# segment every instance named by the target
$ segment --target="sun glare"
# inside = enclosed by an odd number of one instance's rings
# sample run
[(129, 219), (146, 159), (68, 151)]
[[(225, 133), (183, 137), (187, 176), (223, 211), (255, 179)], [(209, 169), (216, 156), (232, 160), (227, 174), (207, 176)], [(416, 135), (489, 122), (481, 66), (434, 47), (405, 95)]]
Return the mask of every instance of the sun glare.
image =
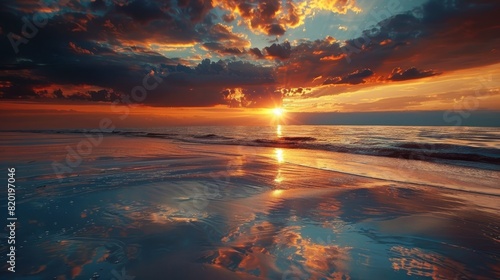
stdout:
[(282, 108), (274, 108), (276, 109), (272, 109), (274, 110), (272, 111), (275, 116), (277, 117), (281, 117), (282, 116), (284, 112)]

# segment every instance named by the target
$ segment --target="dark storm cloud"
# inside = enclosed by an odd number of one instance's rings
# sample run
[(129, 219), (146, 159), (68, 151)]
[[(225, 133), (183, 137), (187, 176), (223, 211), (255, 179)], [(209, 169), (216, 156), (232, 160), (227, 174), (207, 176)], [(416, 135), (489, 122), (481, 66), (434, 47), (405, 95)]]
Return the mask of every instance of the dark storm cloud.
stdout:
[(433, 70), (418, 70), (418, 69), (414, 67), (404, 70), (398, 67), (399, 68), (394, 68), (391, 74), (388, 78), (390, 80), (396, 81), (400, 81), (414, 79), (418, 79), (433, 76), (440, 74)]
[(270, 24), (265, 27), (265, 29), (268, 35), (275, 35), (277, 36), (282, 35), (285, 33), (285, 29), (282, 25), (278, 24)]
[(111, 91), (106, 90), (102, 89), (104, 90), (93, 91), (89, 91), (86, 93), (90, 95), (90, 100), (93, 101), (113, 101), (119, 98), (119, 96), (115, 93)]
[[(114, 8), (110, 8), (111, 10), (101, 16), (92, 14), (78, 13), (70, 11), (51, 15), (46, 24), (43, 28), (37, 28), (38, 32), (27, 44), (19, 43), (20, 56), (24, 56), (31, 59), (44, 60), (52, 60), (60, 55), (61, 48), (67, 46), (71, 42), (86, 49), (92, 46), (102, 49), (106, 48), (113, 52), (117, 48), (136, 46), (148, 47), (150, 41), (159, 44), (190, 44), (196, 42), (200, 37), (194, 29), (191, 22), (185, 18), (173, 19), (167, 17), (157, 20), (141, 23), (121, 13), (116, 12)], [(16, 12), (7, 12), (2, 9), (1, 13), (3, 29), (7, 31), (5, 35), (11, 32), (21, 34), (24, 23), (21, 19), (23, 15)], [(0, 61), (9, 60), (14, 60), (18, 58), (12, 50), (8, 38), (3, 37), (1, 43), (5, 48), (6, 52), (0, 54)], [(31, 13), (26, 18), (32, 18)]]
[(223, 45), (217, 42), (210, 42), (208, 43), (204, 43), (202, 46), (206, 49), (216, 51), (223, 49), (224, 47)]
[[(71, 39), (67, 41), (87, 41), (104, 42), (114, 46), (148, 46), (152, 43), (163, 45), (193, 44), (197, 42), (204, 42), (214, 38), (212, 30), (217, 26), (211, 22), (215, 16), (209, 12), (212, 10), (211, 1), (186, 1), (182, 4), (174, 5), (167, 1), (136, 1), (104, 2), (89, 2), (87, 7), (83, 6), (77, 2), (70, 1), (64, 6), (55, 6), (52, 12), (40, 12), (48, 18), (48, 25), (40, 29), (40, 33), (59, 34), (61, 40)], [(20, 33), (23, 23), (20, 19), (24, 16), (31, 18), (37, 9), (32, 9), (27, 13), (22, 11), (16, 2), (8, 1), (0, 4), (10, 8), (1, 10), (2, 16), (2, 27), (9, 31)], [(38, 9), (46, 10), (45, 6), (37, 5)], [(204, 27), (208, 32), (198, 27)]]
[[(250, 43), (240, 34), (234, 34), (228, 26), (212, 22), (214, 17), (208, 13), (212, 10), (211, 1), (184, 1), (174, 5), (158, 1), (128, 1), (121, 5), (103, 1), (91, 3), (87, 8), (88, 13), (76, 12), (67, 5), (64, 12), (53, 12), (48, 21), (28, 43), (19, 45), (19, 55), (15, 55), (6, 34), (10, 32), (20, 32), (24, 23), (20, 19), (25, 13), (18, 9), (15, 2), (4, 2), (0, 5), (10, 5), (8, 9), (0, 9), (2, 21), (2, 33), (0, 61), (1, 98), (7, 99), (50, 98), (109, 102), (131, 93), (132, 89), (140, 84), (150, 71), (163, 80), (158, 87), (150, 92), (144, 103), (159, 106), (211, 106), (228, 102), (221, 93), (222, 89), (246, 86), (255, 89), (267, 89), (247, 94), (248, 105), (263, 104), (270, 100), (267, 88), (273, 88), (276, 83), (272, 69), (241, 62), (220, 62), (203, 61), (195, 67), (184, 65), (184, 60), (165, 57), (149, 48), (148, 44), (183, 44), (202, 43), (207, 49), (216, 50), (221, 54), (236, 55), (244, 54)], [(73, 91), (60, 90), (59, 86), (66, 88), (73, 86)], [(84, 87), (92, 86), (93, 90), (78, 90)], [(85, 7), (80, 5), (77, 11), (85, 11)]]
[(107, 7), (106, 2), (103, 0), (95, 0), (90, 3), (90, 8), (93, 10), (99, 11), (100, 10), (105, 10)]
[(214, 51), (220, 54), (224, 54), (241, 55), (245, 54), (245, 50), (234, 47), (227, 47), (220, 43), (214, 42), (210, 42), (212, 43), (205, 43), (201, 46), (207, 50)]
[(225, 48), (219, 52), (225, 54), (230, 54), (239, 55), (244, 54), (244, 52), (237, 48)]
[[(241, 50), (250, 46), (250, 43), (243, 34), (232, 33), (231, 27), (218, 23), (208, 27), (204, 26), (199, 28), (198, 31), (203, 34), (204, 38), (202, 39), (206, 42), (203, 46), (210, 50), (220, 51), (228, 49), (233, 50), (237, 49)], [(243, 53), (243, 51), (240, 52)]]
[(265, 47), (264, 50), (265, 54), (270, 57), (274, 58), (278, 58), (283, 60), (289, 58), (292, 52), (290, 43), (288, 41), (281, 44), (279, 44), (275, 43), (268, 47)]
[[(145, 23), (149, 21), (166, 17), (166, 14), (162, 12), (162, 8), (156, 2), (152, 1), (136, 0), (121, 6), (120, 5), (116, 6), (116, 10), (121, 13), (123, 13), (128, 16), (137, 21)], [(162, 7), (168, 9), (168, 5), (167, 7)]]
[[(272, 68), (263, 67), (240, 61), (231, 61), (227, 62), (220, 60), (216, 62), (206, 59), (193, 68), (180, 65), (174, 66), (165, 66), (161, 69), (156, 69), (159, 73), (163, 72), (167, 75), (161, 76), (164, 81), (158, 85), (160, 86), (149, 94), (146, 103), (153, 106), (161, 106), (165, 105), (176, 106), (211, 106), (219, 104), (234, 104), (234, 102), (223, 95), (223, 91), (227, 89), (240, 90), (246, 93), (246, 101), (241, 105), (250, 107), (263, 106), (268, 106), (272, 104), (277, 100), (275, 91), (276, 89), (276, 82), (274, 77)], [(179, 95), (183, 98), (174, 98)]]
[(204, 18), (210, 11), (213, 8), (211, 0), (188, 0), (184, 1), (179, 1), (178, 4), (181, 8), (184, 14), (188, 14), (190, 19), (194, 22), (198, 22), (204, 19)]
[(251, 48), (250, 50), (249, 48), (249, 53), (257, 57), (258, 58), (262, 58), (264, 57), (261, 51), (257, 48)]
[(27, 78), (20, 77), (16, 75), (3, 75), (0, 77), (0, 81), (3, 85), (5, 82), (6, 86), (0, 88), (0, 94), (1, 98), (8, 99), (31, 99), (38, 98), (38, 96), (32, 88), (41, 84), (43, 85), (44, 83), (43, 81), (39, 81)]
[(64, 93), (64, 91), (59, 88), (54, 90), (44, 89), (36, 91), (36, 98), (55, 98), (61, 100), (61, 99), (68, 100), (88, 101), (97, 102), (112, 102), (116, 100), (120, 99), (121, 95), (109, 90), (104, 89), (98, 90), (91, 90), (83, 92)]
[(358, 70), (354, 72), (350, 73), (345, 76), (341, 77), (337, 77), (329, 78), (324, 81), (323, 85), (334, 84), (354, 84), (352, 85), (358, 84), (365, 83), (364, 79), (369, 77), (373, 75), (374, 74), (372, 70), (368, 69), (364, 69), (362, 70)]

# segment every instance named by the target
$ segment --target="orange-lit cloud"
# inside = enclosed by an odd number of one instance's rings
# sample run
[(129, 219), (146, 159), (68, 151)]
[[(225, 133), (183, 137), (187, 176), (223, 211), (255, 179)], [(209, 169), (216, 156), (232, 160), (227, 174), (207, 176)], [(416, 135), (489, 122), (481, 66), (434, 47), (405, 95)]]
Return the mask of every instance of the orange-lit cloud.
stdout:
[(362, 11), (356, 4), (356, 0), (313, 0), (308, 3), (309, 9), (314, 9), (328, 11), (340, 14), (345, 14), (349, 11), (358, 13)]
[(288, 28), (295, 28), (303, 25), (307, 16), (312, 16), (317, 11), (326, 11), (339, 14), (345, 14), (349, 11), (360, 12), (361, 10), (354, 1), (342, 0), (331, 1), (321, 0), (313, 0), (299, 1), (287, 0), (286, 2), (275, 0), (260, 0), (255, 2), (251, 2), (239, 0), (215, 0), (214, 5), (228, 12), (223, 17), (224, 21), (231, 22), (240, 18), (249, 29), (258, 34), (274, 35), (279, 36), (284, 35)]
[(268, 35), (283, 35), (286, 31), (287, 27), (293, 28), (303, 24), (303, 18), (304, 16), (298, 5), (292, 1), (287, 1), (285, 5), (282, 5), (282, 1), (274, 0), (260, 0), (254, 3), (240, 0), (216, 0), (213, 4), (229, 12), (225, 20), (241, 18), (248, 27), (251, 30), (256, 33), (262, 33)]
[(346, 57), (346, 55), (345, 54), (341, 54), (339, 55), (335, 55), (325, 56), (320, 58), (320, 61), (333, 61), (340, 60)]
[(465, 112), (471, 112), (477, 110), (498, 110), (500, 106), (500, 83), (496, 81), (500, 74), (497, 65), (462, 70), (421, 79), (410, 79), (405, 81), (378, 83), (373, 82), (359, 85), (340, 84), (318, 87), (314, 87), (304, 96), (296, 92), (287, 93), (284, 98), (287, 110), (293, 111), (329, 112), (327, 111), (346, 112), (389, 111), (396, 111), (415, 110), (419, 111), (432, 110), (453, 110)]
[(71, 42), (70, 41), (69, 46), (75, 53), (82, 54), (92, 55), (93, 53), (91, 51), (78, 46), (75, 43)]

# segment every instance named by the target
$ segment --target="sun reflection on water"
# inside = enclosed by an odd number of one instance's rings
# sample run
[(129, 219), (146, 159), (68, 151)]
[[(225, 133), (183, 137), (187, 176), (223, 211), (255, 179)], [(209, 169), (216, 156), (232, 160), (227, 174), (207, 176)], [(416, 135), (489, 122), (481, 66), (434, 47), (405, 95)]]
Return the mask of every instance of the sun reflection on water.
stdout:
[(281, 174), (281, 170), (278, 169), (278, 173), (275, 179), (274, 180), (275, 182), (280, 183), (284, 180), (284, 179)]
[(283, 190), (279, 189), (274, 190), (272, 192), (272, 196), (275, 197), (279, 197), (283, 194)]
[(275, 151), (276, 161), (277, 159), (278, 163), (283, 163), (284, 161), (284, 157), (283, 153), (284, 155), (283, 149), (279, 148), (276, 148)]
[[(275, 151), (275, 156), (278, 163), (279, 164), (283, 163), (284, 161), (284, 153), (283, 149), (279, 148), (276, 148)], [(284, 178), (281, 173), (281, 169), (279, 165), (278, 168), (278, 173), (275, 178), (274, 181), (278, 183), (281, 183), (284, 179)]]

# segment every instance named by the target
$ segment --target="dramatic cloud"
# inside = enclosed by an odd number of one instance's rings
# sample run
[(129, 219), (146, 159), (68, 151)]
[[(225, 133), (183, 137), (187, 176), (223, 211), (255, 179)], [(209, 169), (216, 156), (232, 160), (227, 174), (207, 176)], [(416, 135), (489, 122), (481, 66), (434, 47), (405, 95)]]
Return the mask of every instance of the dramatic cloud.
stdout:
[(264, 53), (269, 57), (274, 58), (278, 58), (283, 60), (289, 58), (291, 54), (291, 46), (289, 42), (285, 42), (282, 44), (277, 44), (275, 43), (268, 47), (264, 47)]
[(235, 15), (242, 19), (251, 30), (256, 33), (263, 33), (267, 35), (284, 35), (287, 26), (292, 27), (296, 27), (300, 21), (298, 12), (294, 3), (289, 0), (285, 8), (282, 5), (282, 1), (278, 0), (260, 0), (253, 2), (254, 1), (236, 0), (216, 0), (215, 5), (225, 10), (229, 11), (231, 16), (226, 15), (224, 19), (226, 22), (234, 20)]
[[(116, 6), (117, 11), (126, 15), (139, 22), (144, 23), (157, 19), (165, 18), (167, 15), (163, 13), (162, 8), (167, 8), (169, 7), (160, 7), (156, 2), (150, 1), (146, 1), (137, 0), (121, 5)], [(104, 3), (100, 4), (95, 4), (94, 7), (100, 6), (102, 9)]]
[[(500, 28), (495, 22), (495, 13), (500, 12), (500, 4), (494, 1), (483, 1), (473, 4), (463, 0), (452, 3), (430, 0), (421, 7), (394, 15), (366, 28), (359, 37), (344, 41), (339, 41), (329, 36), (324, 39), (312, 41), (302, 40), (292, 47), (290, 56), (278, 69), (280, 79), (287, 87), (316, 86), (323, 84), (343, 83), (343, 78), (359, 69), (369, 68), (380, 76), (399, 81), (436, 75), (441, 72), (487, 65), (500, 62), (500, 58), (497, 54), (500, 41)], [(394, 68), (408, 69), (394, 72)], [(424, 71), (416, 69), (437, 69)]]
[(82, 48), (78, 46), (72, 42), (69, 42), (69, 46), (75, 53), (82, 54), (86, 54), (90, 55), (94, 53), (86, 49)]
[(222, 44), (218, 43), (205, 43), (202, 45), (205, 49), (218, 52), (220, 54), (230, 54), (239, 55), (244, 54), (244, 51), (240, 50), (239, 48), (235, 48), (227, 47)]
[[(20, 43), (19, 48), (24, 59), (20, 62), (14, 53), (1, 52), (0, 61), (3, 69), (0, 75), (1, 86), (0, 93), (2, 98), (47, 98), (94, 101), (110, 101), (130, 93), (134, 87), (141, 85), (145, 76), (151, 71), (163, 79), (157, 88), (150, 91), (143, 103), (160, 106), (210, 106), (227, 103), (220, 91), (228, 87), (241, 86), (269, 88), (275, 81), (271, 68), (253, 65), (245, 62), (221, 61), (217, 63), (204, 60), (194, 68), (186, 65), (182, 59), (166, 57), (151, 49), (152, 46), (166, 47), (199, 44), (207, 50), (230, 55), (240, 55), (246, 53), (245, 49), (250, 47), (250, 43), (243, 34), (233, 33), (231, 26), (212, 22), (210, 1), (184, 1), (175, 6), (159, 1), (131, 1), (120, 4), (93, 2), (86, 13), (76, 13), (86, 8), (80, 6), (52, 14), (50, 19), (40, 32), (39, 38), (32, 39), (28, 44)], [(1, 28), (20, 32), (23, 27), (22, 14), (15, 3), (3, 3), (11, 8), (1, 10), (0, 15), (6, 23)], [(264, 105), (269, 101), (267, 91), (255, 90), (255, 94), (247, 93), (247, 106)], [(3, 50), (12, 50), (9, 39), (0, 41)], [(85, 85), (91, 85), (93, 90), (77, 90)]]
[(289, 0), (285, 1), (277, 0), (259, 0), (255, 1), (237, 0), (216, 0), (213, 5), (230, 12), (222, 16), (225, 22), (231, 22), (239, 17), (254, 33), (279, 36), (284, 34), (288, 28), (295, 28), (303, 25), (306, 17), (313, 15), (316, 10), (333, 12), (339, 14), (344, 14), (348, 11), (360, 12), (354, 0), (349, 1), (341, 0), (311, 0), (295, 1)]
[(257, 48), (252, 48), (249, 50), (249, 54), (250, 53), (258, 58), (263, 58), (264, 56), (261, 51)]
[(394, 68), (391, 74), (388, 79), (391, 80), (396, 81), (400, 81), (414, 79), (418, 79), (433, 76), (440, 74), (433, 70), (425, 70), (421, 71), (414, 67), (404, 70), (398, 67), (399, 68)]
[[(127, 95), (149, 75), (162, 80), (156, 89), (149, 91), (143, 103), (158, 106), (209, 106), (225, 104), (235, 107), (274, 106), (281, 103), (281, 97), (308, 98), (312, 95), (334, 95), (344, 91), (377, 85), (392, 84), (387, 81), (403, 81), (450, 73), (457, 70), (499, 63), (500, 28), (498, 22), (500, 3), (492, 0), (472, 1), (465, 0), (447, 1), (430, 0), (420, 6), (406, 4), (410, 9), (374, 16), (356, 1), (292, 0), (213, 0), (162, 1), (158, 0), (74, 1), (47, 2), (6, 0), (0, 3), (0, 98), (5, 99), (18, 99), (83, 100), (97, 102), (108, 102)], [(306, 28), (323, 28), (322, 37), (318, 39), (319, 32), (305, 32), (299, 26)], [(346, 40), (332, 37), (346, 35), (347, 31), (339, 31), (339, 26), (346, 27), (351, 36)], [(34, 24), (36, 18), (39, 26)]]
[(341, 77), (335, 77), (326, 79), (323, 84), (325, 85), (332, 84), (351, 84), (355, 85), (356, 84), (365, 83), (364, 79), (369, 77), (373, 75), (374, 74), (372, 70), (368, 69), (364, 69), (362, 70), (358, 70), (345, 76)]
[[(230, 107), (259, 107), (272, 105), (275, 106), (281, 106), (282, 95), (281, 92), (274, 87), (247, 87), (245, 88), (231, 88), (223, 89), (221, 93), (224, 99)], [(263, 97), (264, 92), (264, 99)]]
[(249, 47), (252, 44), (247, 40), (245, 35), (241, 34), (237, 34), (232, 32), (232, 27), (219, 23), (212, 26), (207, 30), (205, 34), (206, 38), (203, 40), (208, 41), (202, 45), (206, 49), (212, 51), (216, 51), (222, 54), (235, 54), (237, 55), (245, 53), (244, 49)]

